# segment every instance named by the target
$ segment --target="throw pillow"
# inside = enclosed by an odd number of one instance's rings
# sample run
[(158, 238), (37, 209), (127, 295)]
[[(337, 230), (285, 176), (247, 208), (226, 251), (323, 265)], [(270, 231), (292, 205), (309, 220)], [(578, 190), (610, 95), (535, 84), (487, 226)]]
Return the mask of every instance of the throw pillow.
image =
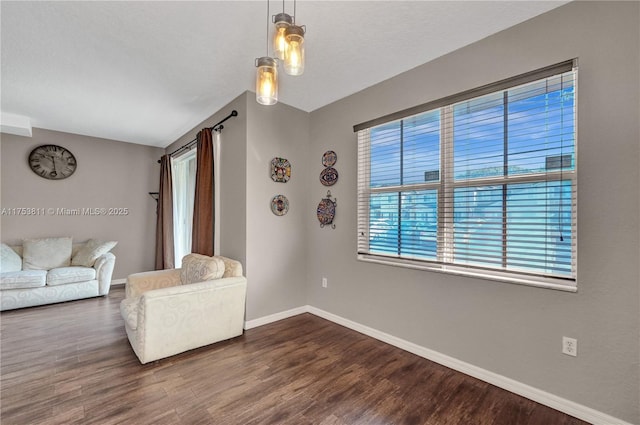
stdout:
[(78, 266), (93, 267), (98, 258), (111, 250), (117, 245), (117, 241), (109, 241), (105, 242), (97, 240), (90, 239), (80, 249), (71, 260), (71, 266)]
[(23, 270), (48, 270), (60, 267), (68, 267), (70, 263), (72, 248), (72, 237), (56, 237), (58, 238), (26, 239), (23, 242)]
[(0, 272), (13, 272), (22, 270), (22, 260), (20, 256), (9, 246), (4, 243), (0, 244)]
[(192, 253), (185, 256), (182, 261), (181, 275), (181, 284), (183, 285), (211, 280), (220, 278), (223, 276), (225, 269), (224, 261), (218, 257), (211, 257), (199, 254)]

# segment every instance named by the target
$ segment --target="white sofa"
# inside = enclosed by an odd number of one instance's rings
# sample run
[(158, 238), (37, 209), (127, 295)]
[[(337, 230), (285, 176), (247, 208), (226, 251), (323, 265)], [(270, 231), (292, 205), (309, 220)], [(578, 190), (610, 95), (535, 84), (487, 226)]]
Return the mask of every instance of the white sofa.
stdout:
[[(39, 265), (29, 261), (33, 258), (23, 258), (24, 246), (9, 246), (2, 243), (2, 261), (0, 265), (0, 311), (8, 310), (107, 295), (109, 291), (116, 257), (109, 251), (117, 242), (102, 242), (91, 240), (81, 243), (72, 243), (71, 238), (44, 238), (26, 240), (22, 243), (30, 246), (39, 245), (40, 253), (50, 250), (49, 254), (40, 259), (45, 264)], [(46, 246), (46, 242), (54, 240), (51, 246)], [(48, 267), (53, 265), (58, 267)]]
[(245, 303), (247, 281), (243, 274), (241, 262), (223, 257), (209, 257), (198, 254), (189, 254), (183, 258), (182, 268), (133, 274), (127, 278), (126, 295), (120, 306), (127, 336), (133, 349), (139, 360), (143, 364), (241, 335), (244, 327)]

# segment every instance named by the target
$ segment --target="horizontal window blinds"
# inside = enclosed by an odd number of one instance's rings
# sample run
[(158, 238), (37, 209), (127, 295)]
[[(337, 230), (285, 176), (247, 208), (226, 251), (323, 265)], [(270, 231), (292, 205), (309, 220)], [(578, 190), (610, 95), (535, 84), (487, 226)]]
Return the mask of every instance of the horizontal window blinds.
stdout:
[(358, 130), (358, 254), (472, 268), (545, 276), (573, 281), (576, 277), (577, 170), (576, 163), (576, 69), (548, 75), (546, 67), (544, 77), (428, 110), (419, 114)]
[(577, 59), (573, 59), (565, 61), (543, 68), (499, 81), (443, 98), (429, 102), (358, 124), (353, 126), (354, 132), (380, 125), (388, 122), (397, 120), (441, 107), (502, 90), (566, 72), (568, 72), (577, 67)]

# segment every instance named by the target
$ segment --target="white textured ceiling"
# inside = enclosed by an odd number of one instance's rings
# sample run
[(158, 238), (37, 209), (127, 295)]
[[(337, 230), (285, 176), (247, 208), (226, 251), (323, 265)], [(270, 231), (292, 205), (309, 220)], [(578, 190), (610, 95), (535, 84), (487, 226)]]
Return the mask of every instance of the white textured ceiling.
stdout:
[[(254, 58), (266, 55), (267, 1), (123, 2), (35, 2), (2, 0), (0, 4), (1, 26), (1, 112), (29, 117), (35, 127), (162, 147), (166, 146), (246, 90), (254, 90)], [(306, 111), (311, 111), (478, 40), (559, 6), (568, 1), (310, 1), (298, 0), (296, 21), (307, 26), (305, 74), (297, 78), (281, 74), (280, 101)], [(271, 15), (282, 10), (282, 1), (272, 0)], [(286, 12), (293, 14), (293, 2), (285, 1)]]

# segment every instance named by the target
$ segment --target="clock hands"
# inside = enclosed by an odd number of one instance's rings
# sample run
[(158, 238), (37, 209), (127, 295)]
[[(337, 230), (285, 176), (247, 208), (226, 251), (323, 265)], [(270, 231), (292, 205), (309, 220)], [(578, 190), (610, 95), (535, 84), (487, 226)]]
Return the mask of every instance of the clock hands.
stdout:
[(55, 155), (51, 153), (52, 154), (44, 154), (42, 155), (46, 157), (51, 161), (52, 165), (52, 171), (48, 174), (52, 177), (56, 177), (57, 176), (56, 165), (56, 160), (55, 162), (56, 157)]
[(32, 170), (37, 174), (45, 178), (55, 180), (67, 178), (73, 174), (77, 166), (76, 160), (72, 153), (65, 149), (54, 145), (43, 145), (34, 149), (29, 156), (29, 163)]

